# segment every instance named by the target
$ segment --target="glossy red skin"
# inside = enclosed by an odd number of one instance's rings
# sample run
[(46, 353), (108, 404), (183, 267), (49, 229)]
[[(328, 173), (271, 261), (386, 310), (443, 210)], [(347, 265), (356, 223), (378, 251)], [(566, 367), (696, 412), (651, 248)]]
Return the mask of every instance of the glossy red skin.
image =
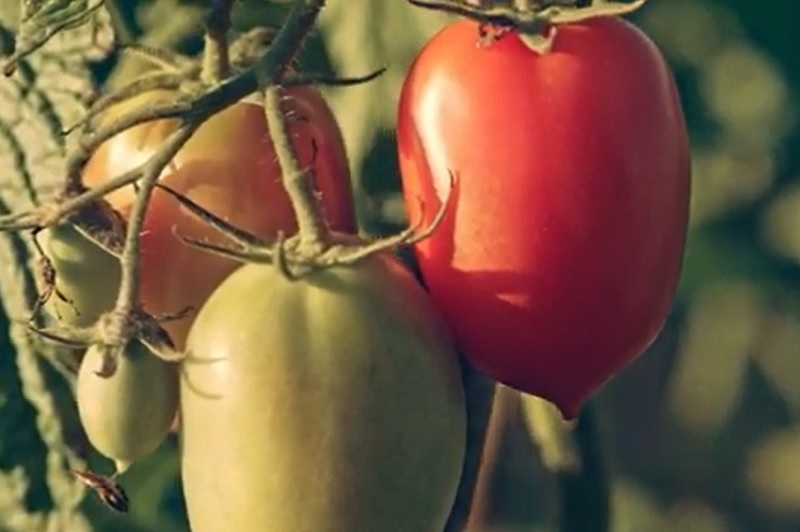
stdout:
[(559, 28), (552, 51), (544, 56), (527, 48), (513, 32), (486, 46), (478, 46), (478, 25), (471, 21), (456, 21), (432, 38), (412, 65), (402, 90), (398, 119), (398, 147), (409, 220), (430, 222), (450, 187), (449, 169), (457, 175), (450, 211), (435, 235), (415, 246), (423, 277), (467, 357), (480, 369), (511, 387), (552, 400), (569, 419), (595, 390), (648, 346), (658, 334), (669, 311), (680, 272), (687, 228), (690, 178), (688, 143), (684, 120), (671, 72), (655, 46), (635, 26), (617, 18), (598, 18)]
[[(182, 193), (208, 210), (241, 228), (264, 238), (274, 237), (279, 230), (290, 236), (297, 229), (294, 213), (281, 181), (281, 176), (261, 105), (244, 101), (228, 108), (206, 121), (181, 149), (160, 178), (161, 182)], [(189, 307), (198, 310), (212, 292), (240, 263), (183, 244), (175, 234), (227, 245), (232, 243), (210, 226), (196, 217), (165, 192), (156, 189), (151, 198), (140, 239), (141, 253), (140, 294), (145, 310), (155, 315), (175, 313)], [(354, 233), (357, 229), (350, 177), (345, 148), (335, 117), (318, 91), (308, 86), (288, 89), (284, 108), (293, 118), (287, 121), (298, 160), (303, 167), (315, 166), (314, 179), (330, 228), (345, 233)], [(133, 127), (100, 146), (86, 166), (83, 175), (86, 186), (96, 186), (146, 162), (176, 127), (175, 121), (160, 120)], [(173, 93), (152, 92), (113, 109), (110, 119), (139, 106), (174, 100)], [(194, 313), (183, 318), (162, 323), (179, 349), (183, 347)], [(134, 187), (125, 187), (105, 197), (127, 219), (135, 198)]]

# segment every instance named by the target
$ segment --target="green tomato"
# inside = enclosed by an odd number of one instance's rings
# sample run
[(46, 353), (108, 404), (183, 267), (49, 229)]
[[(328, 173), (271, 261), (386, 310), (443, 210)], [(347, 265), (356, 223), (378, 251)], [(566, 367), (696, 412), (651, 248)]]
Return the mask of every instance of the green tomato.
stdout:
[(235, 271), (215, 291), (200, 311), (187, 339), (188, 357), (183, 363), (181, 389), (182, 478), (192, 532), (218, 532), (222, 530), (440, 532), (448, 516), (461, 473), (465, 444), (465, 404), (456, 352), (436, 311), (409, 272), (392, 257), (379, 255), (354, 265), (318, 271), (296, 281), (288, 281), (273, 266), (248, 264)]
[(118, 259), (83, 235), (71, 223), (64, 223), (44, 229), (39, 236), (39, 241), (44, 252), (51, 262), (56, 274), (55, 287), (68, 301), (53, 293), (44, 307), (66, 324), (78, 326), (88, 326), (94, 324), (101, 314), (112, 309), (118, 294), (121, 272), (120, 264)]
[(166, 438), (178, 407), (178, 366), (158, 358), (137, 340), (131, 340), (119, 359), (116, 371), (109, 377), (103, 377), (97, 374), (103, 364), (103, 351), (96, 345), (91, 346), (82, 360), (77, 380), (76, 391), (79, 416), (90, 443), (102, 454), (116, 462), (118, 471), (122, 472), (134, 461), (154, 451)]

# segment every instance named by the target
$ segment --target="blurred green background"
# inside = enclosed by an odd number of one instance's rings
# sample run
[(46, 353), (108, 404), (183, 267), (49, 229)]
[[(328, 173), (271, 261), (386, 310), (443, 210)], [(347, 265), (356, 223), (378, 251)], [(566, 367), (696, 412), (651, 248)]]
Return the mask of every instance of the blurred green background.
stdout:
[[(596, 398), (606, 453), (613, 476), (613, 532), (800, 531), (800, 157), (797, 92), (800, 87), (800, 58), (795, 31), (797, 0), (651, 0), (631, 19), (651, 35), (675, 70), (691, 135), (693, 155), (692, 222), (682, 281), (673, 312), (663, 334), (647, 353), (612, 380)], [(359, 192), (359, 214), (365, 230), (384, 234), (403, 225), (393, 133), (395, 107), (404, 72), (424, 41), (449, 18), (411, 7), (402, 0), (330, 0), (300, 61), (309, 69), (356, 76), (386, 65), (388, 70), (380, 79), (360, 87), (325, 90), (342, 126)], [(33, 514), (76, 495), (46, 496), (45, 484), (51, 487), (53, 438), (42, 413), (51, 398), (69, 402), (59, 379), (42, 370), (41, 392), (20, 394), (32, 382), (24, 374), (33, 370), (13, 354), (20, 341), (1, 335), (0, 348), (0, 531), (48, 529), (42, 520), (25, 520), (23, 508)], [(511, 410), (491, 479), (486, 531), (554, 531), (553, 478), (545, 472), (519, 413)], [(173, 439), (152, 458), (135, 466), (124, 479), (133, 504), (128, 516), (116, 516), (89, 495), (80, 507), (92, 525), (78, 515), (49, 530), (178, 532), (186, 529)], [(151, 1), (117, 2), (134, 38), (191, 53), (199, 51), (199, 23), (205, 2)], [(247, 0), (238, 7), (233, 21), (240, 31), (257, 24), (275, 24), (286, 11), (286, 2)], [(113, 74), (116, 57), (94, 58), (93, 71), (99, 80)], [(8, 158), (0, 158), (0, 186), (12, 186)], [(0, 268), (10, 269), (15, 258), (6, 246), (0, 252)], [(10, 10), (17, 0), (0, 0)], [(6, 284), (14, 275), (3, 272)]]

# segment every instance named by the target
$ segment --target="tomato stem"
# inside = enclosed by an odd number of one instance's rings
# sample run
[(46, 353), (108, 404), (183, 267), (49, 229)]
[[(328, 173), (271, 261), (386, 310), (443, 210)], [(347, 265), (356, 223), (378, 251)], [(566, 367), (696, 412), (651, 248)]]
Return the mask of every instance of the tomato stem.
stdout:
[[(79, 145), (71, 155), (67, 163), (67, 175), (62, 196), (62, 208), (53, 222), (95, 199), (121, 187), (134, 182), (141, 177), (141, 173), (145, 163), (106, 183), (102, 186), (103, 192), (99, 194), (92, 194), (85, 189), (82, 182), (82, 174), (84, 167), (94, 152), (104, 142), (120, 133), (137, 125), (160, 118), (173, 117), (178, 117), (189, 112), (192, 108), (191, 101), (179, 100), (153, 109), (145, 109), (123, 117), (104, 127), (99, 127), (90, 135), (80, 139)], [(198, 126), (208, 117), (204, 116), (197, 118)]]
[[(139, 308), (139, 239), (150, 198), (160, 176), (164, 169), (201, 124), (215, 112), (202, 107), (202, 112), (196, 116), (189, 115), (178, 129), (169, 136), (164, 146), (141, 169), (138, 194), (130, 215), (121, 261), (122, 265), (121, 285), (115, 308), (116, 311), (131, 313)], [(315, 21), (325, 0), (305, 0), (293, 11), (288, 20), (276, 37), (272, 45), (259, 62), (253, 75), (259, 85), (266, 80), (273, 82), (279, 80)], [(267, 111), (269, 128), (272, 133), (285, 181), (292, 182), (287, 188), (294, 205), (302, 202), (298, 195), (304, 193), (301, 182), (306, 181), (304, 172), (298, 168), (281, 110), (279, 88), (269, 87), (265, 95), (265, 108), (274, 112)], [(310, 211), (304, 214), (301, 206), (297, 217), (304, 220), (300, 227), (305, 228), (306, 242), (325, 244), (328, 235), (319, 206), (316, 206), (316, 222), (313, 202), (308, 202)], [(310, 195), (316, 201), (309, 183)]]
[(596, 405), (591, 401), (584, 406), (578, 419), (575, 436), (580, 456), (581, 466), (580, 471), (570, 472), (566, 471), (559, 474), (560, 509), (559, 532), (608, 532), (610, 528), (610, 481), (602, 449)]
[(120, 0), (105, 0), (104, 5), (110, 17), (114, 31), (115, 37), (119, 42), (125, 43), (132, 42), (135, 38), (135, 30), (129, 22), (120, 4)]
[(467, 410), (467, 435), (464, 465), (454, 504), (443, 532), (460, 532), (473, 529), (480, 519), (476, 514), (481, 512), (481, 499), (486, 497), (491, 469), (491, 456), (496, 454), (495, 442), (500, 439), (498, 432), (506, 422), (498, 419), (498, 388), (495, 382), (471, 366), (464, 357), (461, 357), (462, 381), (464, 387)]
[(300, 167), (290, 136), (286, 121), (286, 117), (281, 105), (282, 88), (273, 85), (264, 90), (264, 107), (269, 133), (273, 143), (282, 175), (282, 182), (296, 214), (299, 239), (299, 253), (316, 256), (328, 247), (331, 235), (309, 173), (314, 171), (312, 167), (307, 169)]
[(647, 0), (635, 0), (630, 2), (618, 0), (595, 0), (590, 3), (579, 1), (566, 3), (544, 2), (537, 2), (530, 0), (516, 0), (509, 2), (482, 2), (477, 5), (469, 4), (460, 0), (406, 0), (411, 4), (422, 8), (436, 10), (468, 18), (484, 24), (510, 28), (520, 33), (531, 35), (538, 35), (551, 26), (561, 24), (575, 23), (600, 16), (620, 16), (634, 11), (643, 5)]
[(186, 123), (168, 137), (162, 149), (147, 162), (142, 170), (138, 193), (130, 215), (121, 259), (122, 269), (120, 290), (116, 306), (119, 310), (123, 308), (129, 309), (138, 306), (139, 266), (139, 236), (141, 232), (150, 196), (161, 173), (199, 126), (199, 124)]
[(230, 76), (231, 70), (228, 40), (228, 34), (231, 24), (230, 15), (234, 0), (211, 0), (211, 6), (206, 21), (206, 28), (204, 36), (203, 65), (202, 64), (201, 78), (205, 83), (214, 84)]

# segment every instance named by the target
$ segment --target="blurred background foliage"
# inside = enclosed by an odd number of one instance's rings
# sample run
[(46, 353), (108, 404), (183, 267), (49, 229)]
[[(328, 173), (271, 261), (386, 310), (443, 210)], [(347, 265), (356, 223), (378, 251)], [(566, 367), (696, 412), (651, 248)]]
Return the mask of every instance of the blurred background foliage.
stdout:
[[(631, 19), (651, 35), (675, 70), (692, 139), (694, 181), (691, 230), (682, 281), (673, 313), (659, 340), (642, 357), (607, 384), (596, 399), (609, 466), (613, 474), (613, 532), (800, 531), (800, 130), (798, 123), (800, 61), (794, 31), (796, 0), (651, 0)], [(419, 48), (449, 17), (413, 8), (402, 0), (331, 0), (300, 60), (306, 69), (357, 76), (384, 65), (389, 70), (375, 82), (353, 88), (324, 90), (339, 120), (348, 147), (363, 228), (374, 233), (389, 232), (404, 224), (393, 136), (395, 108), (404, 73)], [(46, 465), (41, 419), (43, 405), (30, 401), (12, 402), (23, 382), (19, 338), (0, 339), (0, 531), (46, 529), (40, 521), (15, 521), (22, 492), (28, 509), (53, 503), (35, 498), (37, 484), (54, 471)], [(553, 478), (544, 471), (519, 409), (511, 409), (489, 481), (486, 531), (554, 531)], [(174, 439), (151, 458), (133, 468), (124, 480), (133, 503), (130, 515), (117, 517), (88, 495), (80, 507), (96, 530), (164, 532), (186, 531)], [(200, 51), (199, 27), (206, 2), (182, 0), (116, 2), (115, 20), (124, 22), (130, 38), (191, 53)], [(273, 25), (286, 13), (286, 1), (243, 0), (234, 13), (236, 30), (264, 24)], [(93, 71), (100, 82), (136, 74), (136, 65), (123, 64), (114, 56), (93, 62)], [(17, 0), (0, 0), (0, 20), (10, 29)], [(91, 525), (77, 518), (50, 530), (88, 530)], [(10, 269), (14, 254), (3, 247), (0, 266)], [(7, 184), (8, 159), (0, 158), (0, 184)], [(58, 172), (35, 173), (32, 178), (46, 181)]]

